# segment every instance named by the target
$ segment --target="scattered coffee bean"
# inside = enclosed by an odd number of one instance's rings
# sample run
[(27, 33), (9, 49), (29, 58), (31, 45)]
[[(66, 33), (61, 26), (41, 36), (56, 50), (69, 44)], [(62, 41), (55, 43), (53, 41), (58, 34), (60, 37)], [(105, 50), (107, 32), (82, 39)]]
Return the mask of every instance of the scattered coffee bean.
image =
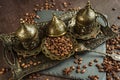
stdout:
[(25, 65), (25, 63), (21, 63), (23, 64), (20, 66), (24, 67)]
[(98, 69), (103, 67), (99, 64), (96, 64), (96, 66)]
[(75, 67), (73, 66), (71, 66), (70, 69), (75, 70)]
[(66, 75), (71, 75), (69, 74), (73, 71), (69, 68), (66, 68), (63, 70), (63, 74)]
[(78, 60), (74, 60), (74, 63), (77, 64), (78, 64)]
[(97, 75), (92, 75), (87, 77), (91, 80), (99, 80), (99, 76)]
[(118, 19), (120, 19), (120, 16), (118, 16)]
[(80, 71), (82, 70), (78, 69), (77, 68), (76, 73), (80, 73)]
[(80, 68), (79, 64), (76, 68), (79, 69), (80, 69)]
[(2, 68), (0, 71), (0, 75), (3, 75), (5, 72), (5, 68)]
[(40, 19), (40, 16), (36, 15), (36, 18)]
[(79, 65), (82, 64), (82, 61), (79, 61), (78, 63)]
[(101, 68), (100, 67), (99, 72), (104, 72), (104, 70), (105, 69)]
[(86, 71), (86, 69), (82, 69), (84, 70), (81, 70), (81, 74), (85, 73)]
[(95, 61), (97, 64), (98, 60), (99, 59), (94, 59), (94, 63)]
[(93, 64), (92, 60), (90, 63), (89, 61), (89, 66), (92, 66)]
[(34, 62), (33, 65), (36, 66), (37, 64), (38, 63)]
[(39, 64), (42, 62), (40, 61), (36, 62)]
[(80, 57), (78, 55), (74, 55), (74, 58), (77, 59)]
[(45, 80), (50, 80), (48, 78)]
[(80, 58), (77, 60), (81, 61), (84, 59)]
[(68, 5), (65, 1), (63, 4), (63, 5), (65, 9)]
[(117, 8), (112, 8), (113, 11), (117, 10), (115, 9)]
[(83, 65), (83, 68), (87, 68), (87, 65)]
[(29, 64), (32, 65), (33, 63), (33, 61), (30, 61)]

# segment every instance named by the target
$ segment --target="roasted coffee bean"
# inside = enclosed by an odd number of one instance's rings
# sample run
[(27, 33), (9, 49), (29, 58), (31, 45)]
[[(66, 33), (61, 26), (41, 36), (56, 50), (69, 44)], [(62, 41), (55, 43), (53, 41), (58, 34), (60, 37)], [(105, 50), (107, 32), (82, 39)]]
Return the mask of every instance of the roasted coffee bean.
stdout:
[(80, 58), (77, 60), (81, 61), (84, 59)]
[(82, 61), (80, 61), (79, 60), (78, 65), (82, 64)]
[(96, 64), (97, 69), (98, 68), (99, 68), (103, 67), (99, 64)]
[(29, 64), (32, 65), (33, 63), (33, 61), (30, 61)]
[(24, 67), (25, 65), (25, 63), (21, 63), (23, 64), (20, 66)]
[(24, 68), (27, 68), (28, 66), (26, 64), (22, 67)]
[(85, 73), (86, 71), (86, 69), (82, 69), (84, 70), (81, 70), (81, 74)]
[(117, 8), (112, 8), (113, 11), (117, 10), (115, 9)]
[(71, 66), (70, 69), (75, 70), (75, 67), (73, 66)]
[(5, 73), (2, 71), (0, 71), (0, 75), (3, 75)]
[(36, 66), (37, 64), (38, 63), (34, 62), (33, 65)]
[(83, 65), (83, 68), (87, 68), (87, 65)]
[(69, 68), (66, 68), (63, 70), (63, 74), (67, 75), (71, 75), (69, 74), (73, 71)]
[(36, 18), (40, 19), (40, 16), (36, 15)]
[(77, 68), (76, 73), (80, 73), (80, 71), (82, 70), (78, 69)]
[(93, 64), (92, 60), (91, 63), (90, 61), (88, 65), (90, 66), (94, 65)]
[(79, 69), (80, 69), (80, 68), (79, 64), (76, 68)]
[(116, 80), (120, 80), (120, 76), (118, 76), (114, 79)]
[(120, 16), (118, 16), (118, 19), (120, 19)]
[(80, 57), (78, 55), (74, 55), (74, 58), (77, 59)]
[(77, 64), (78, 64), (78, 60), (74, 60), (74, 63)]
[(105, 69), (101, 68), (100, 67), (99, 72), (104, 72), (104, 70)]
[(46, 38), (46, 40), (45, 44), (47, 48), (51, 53), (56, 55), (59, 56), (64, 56), (69, 54), (73, 48), (73, 46), (71, 45), (73, 45), (70, 39), (64, 36), (60, 37), (53, 38), (52, 36), (52, 38), (50, 37)]
[(1, 69), (0, 70), (0, 75), (2, 75), (7, 71), (5, 70), (7, 69), (3, 68)]
[(89, 76), (87, 77), (91, 80), (99, 80), (99, 76), (97, 75), (91, 75), (93, 76)]
[(41, 61), (36, 62), (39, 64), (41, 64)]
[(65, 1), (63, 4), (63, 5), (65, 9), (68, 5)]
[(98, 60), (99, 59), (94, 59), (94, 63), (95, 61), (97, 64)]

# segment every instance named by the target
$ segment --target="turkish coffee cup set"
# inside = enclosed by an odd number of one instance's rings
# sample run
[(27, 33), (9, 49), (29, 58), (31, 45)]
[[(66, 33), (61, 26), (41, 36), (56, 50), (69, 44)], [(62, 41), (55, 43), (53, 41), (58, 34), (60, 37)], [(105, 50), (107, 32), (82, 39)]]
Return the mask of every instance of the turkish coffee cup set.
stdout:
[[(89, 1), (86, 6), (84, 8), (79, 10), (76, 15), (71, 18), (72, 19), (68, 21), (68, 25), (65, 24), (64, 21), (60, 20), (57, 16), (53, 14), (52, 20), (50, 20), (48, 24), (45, 26), (47, 26), (46, 31), (46, 36), (42, 39), (40, 38), (41, 34), (40, 34), (37, 26), (35, 25), (25, 23), (21, 22), (21, 26), (18, 28), (16, 32), (11, 33), (11, 38), (12, 39), (8, 40), (9, 39), (5, 37), (3, 38), (9, 41), (6, 42), (10, 41), (9, 44), (11, 44), (13, 48), (14, 51), (19, 55), (21, 55), (25, 57), (36, 55), (40, 53), (42, 51), (43, 54), (45, 54), (45, 56), (53, 60), (62, 60), (68, 58), (73, 55), (74, 55), (74, 53), (79, 51), (90, 50), (83, 45), (78, 45), (77, 39), (86, 40), (87, 40), (91, 39), (96, 38), (97, 35), (101, 32), (100, 27), (101, 24), (96, 21), (97, 17), (101, 16), (106, 24), (107, 28), (108, 27), (108, 23), (106, 17), (100, 13), (94, 11), (91, 7), (91, 5)], [(70, 39), (72, 48), (69, 52), (69, 53), (62, 55), (62, 56), (51, 53), (47, 48), (45, 44), (47, 39), (47, 37), (53, 38), (57, 38), (60, 37), (63, 36)], [(1, 35), (2, 37), (5, 35)]]

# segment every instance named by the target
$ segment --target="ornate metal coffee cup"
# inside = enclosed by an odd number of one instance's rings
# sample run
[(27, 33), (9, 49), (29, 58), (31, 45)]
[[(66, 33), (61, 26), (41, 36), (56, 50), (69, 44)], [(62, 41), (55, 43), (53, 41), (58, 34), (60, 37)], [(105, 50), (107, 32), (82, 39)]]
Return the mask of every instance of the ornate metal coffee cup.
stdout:
[(40, 37), (39, 32), (37, 26), (30, 24), (22, 23), (21, 25), (14, 34), (16, 36), (12, 38), (13, 44), (14, 45), (13, 48), (18, 54), (18, 55), (27, 56), (37, 55), (41, 50), (40, 46), (41, 46), (40, 40), (39, 35)]
[[(61, 20), (59, 20), (54, 14), (52, 20), (48, 23), (47, 28), (47, 35), (42, 41), (41, 48), (42, 46), (42, 51), (45, 55), (47, 57), (53, 60), (61, 60), (69, 58), (69, 57), (75, 53), (74, 48), (75, 44), (77, 44), (77, 43), (73, 36), (68, 33), (67, 34), (67, 29), (65, 23)], [(68, 43), (66, 42), (67, 40), (68, 42)]]
[[(89, 1), (88, 1), (87, 5), (82, 9), (80, 9), (74, 17), (70, 20), (68, 24), (70, 26), (68, 27), (73, 27), (73, 31), (72, 29), (71, 32), (74, 32), (76, 38), (79, 39), (86, 40), (94, 38), (96, 38), (96, 37), (99, 33), (101, 30), (100, 31), (101, 24), (98, 22), (97, 21), (98, 17), (100, 17), (105, 21), (103, 22), (107, 23), (107, 21), (106, 17), (103, 17), (105, 16), (97, 12), (95, 12), (95, 10), (91, 8), (91, 5)], [(108, 27), (108, 24), (107, 25)]]

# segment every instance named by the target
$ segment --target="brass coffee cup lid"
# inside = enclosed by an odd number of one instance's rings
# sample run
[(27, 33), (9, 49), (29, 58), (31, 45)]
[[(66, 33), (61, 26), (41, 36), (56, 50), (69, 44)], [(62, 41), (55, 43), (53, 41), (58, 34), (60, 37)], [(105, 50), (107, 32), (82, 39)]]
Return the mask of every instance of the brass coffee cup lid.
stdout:
[(37, 34), (38, 36), (38, 31), (36, 26), (32, 24), (22, 23), (21, 24), (21, 25), (17, 30), (15, 33), (15, 34), (18, 38), (20, 41), (29, 41), (33, 40), (36, 36)]
[(88, 1), (86, 6), (82, 9), (79, 10), (77, 14), (76, 19), (77, 23), (78, 23), (82, 25), (88, 25), (93, 22), (96, 18), (96, 13), (95, 12), (91, 7), (90, 1)]
[(50, 37), (56, 37), (61, 36), (65, 34), (66, 34), (66, 26), (64, 22), (56, 17), (54, 13), (52, 19), (48, 24), (47, 31), (47, 35)]

